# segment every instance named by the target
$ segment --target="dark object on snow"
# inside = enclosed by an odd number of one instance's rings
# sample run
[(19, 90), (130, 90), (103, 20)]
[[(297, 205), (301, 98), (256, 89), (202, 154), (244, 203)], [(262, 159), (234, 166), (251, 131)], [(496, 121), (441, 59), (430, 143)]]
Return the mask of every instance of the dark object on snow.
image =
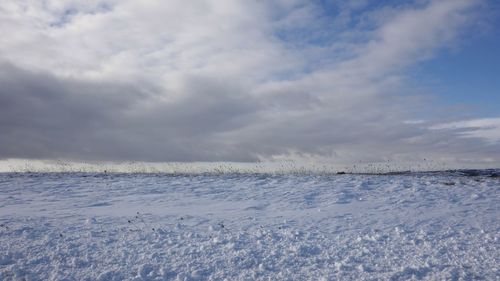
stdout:
[(444, 185), (449, 185), (447, 186), (455, 185), (455, 182), (443, 182)]
[(342, 171), (336, 173), (339, 175), (342, 175), (347, 173), (343, 171)]
[(476, 170), (462, 170), (461, 173), (465, 176), (471, 176), (469, 177), (479, 176), (481, 175), (480, 171)]
[(481, 170), (475, 169), (472, 169), (468, 170), (459, 170), (457, 171), (460, 175), (470, 177), (474, 177), (479, 176), (496, 178), (500, 177), (500, 173), (499, 169), (489, 169)]

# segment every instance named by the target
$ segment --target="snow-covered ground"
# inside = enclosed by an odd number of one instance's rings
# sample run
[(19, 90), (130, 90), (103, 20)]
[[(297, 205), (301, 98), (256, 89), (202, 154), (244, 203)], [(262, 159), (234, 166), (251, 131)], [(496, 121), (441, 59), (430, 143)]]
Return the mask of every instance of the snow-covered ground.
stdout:
[(0, 280), (273, 280), (350, 280), (371, 279), (394, 280), (422, 279), (441, 280), (500, 279), (500, 178), (488, 175), (467, 176), (460, 173), (443, 172), (395, 175), (219, 174), (170, 175), (150, 174), (36, 173), (0, 173)]

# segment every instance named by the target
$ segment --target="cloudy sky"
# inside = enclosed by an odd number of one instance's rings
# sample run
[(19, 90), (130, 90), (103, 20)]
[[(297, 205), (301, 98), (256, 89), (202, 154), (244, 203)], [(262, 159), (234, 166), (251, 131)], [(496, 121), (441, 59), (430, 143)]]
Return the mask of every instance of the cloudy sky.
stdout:
[(500, 162), (500, 43), (500, 4), (493, 0), (434, 0), (396, 1), (356, 0), (349, 1), (313, 0), (3, 0), (0, 8), (0, 158), (130, 161), (266, 161), (276, 159), (315, 159), (344, 164), (348, 163), (392, 161), (438, 161), (468, 165), (498, 166)]

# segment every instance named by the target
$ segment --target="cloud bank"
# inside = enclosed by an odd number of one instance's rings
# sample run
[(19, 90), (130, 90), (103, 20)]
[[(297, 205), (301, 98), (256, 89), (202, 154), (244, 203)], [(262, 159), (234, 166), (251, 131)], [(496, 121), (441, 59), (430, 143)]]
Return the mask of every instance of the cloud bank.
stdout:
[(467, 34), (480, 27), (475, 24), (488, 3), (471, 0), (396, 2), (382, 5), (369, 1), (306, 1), (302, 0), (242, 1), (225, 0), (167, 1), (105, 1), (50, 1), (15, 0), (1, 4), (0, 13), (0, 158), (157, 161), (258, 161), (287, 158), (317, 159), (339, 163), (434, 160), (453, 163), (498, 165), (500, 161), (500, 126), (477, 120), (459, 120), (451, 113), (443, 118), (425, 90), (413, 86), (411, 68), (444, 50), (457, 47)]

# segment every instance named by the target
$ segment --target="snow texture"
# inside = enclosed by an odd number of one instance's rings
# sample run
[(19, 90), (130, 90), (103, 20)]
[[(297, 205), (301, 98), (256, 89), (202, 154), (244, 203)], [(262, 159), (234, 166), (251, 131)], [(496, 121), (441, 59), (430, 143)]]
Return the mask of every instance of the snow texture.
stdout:
[(458, 172), (440, 172), (387, 175), (197, 174), (188, 175), (61, 173), (0, 173), (0, 280), (380, 280), (469, 280), (476, 279), (499, 280), (500, 178), (487, 174), (470, 174)]

